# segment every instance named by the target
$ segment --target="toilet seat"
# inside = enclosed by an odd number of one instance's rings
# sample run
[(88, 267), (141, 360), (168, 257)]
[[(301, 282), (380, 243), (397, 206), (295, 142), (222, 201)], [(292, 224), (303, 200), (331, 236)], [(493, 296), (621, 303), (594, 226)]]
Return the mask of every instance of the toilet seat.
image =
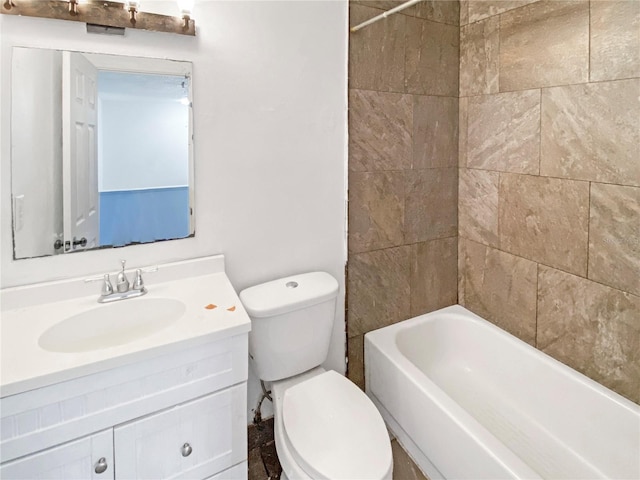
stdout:
[(392, 459), (389, 437), (383, 420), (373, 403), (357, 386), (341, 375), (333, 371), (327, 371), (287, 389), (284, 394), (282, 413), (285, 441), (296, 463), (312, 478), (318, 480), (347, 480), (360, 479), (379, 480), (391, 477)]

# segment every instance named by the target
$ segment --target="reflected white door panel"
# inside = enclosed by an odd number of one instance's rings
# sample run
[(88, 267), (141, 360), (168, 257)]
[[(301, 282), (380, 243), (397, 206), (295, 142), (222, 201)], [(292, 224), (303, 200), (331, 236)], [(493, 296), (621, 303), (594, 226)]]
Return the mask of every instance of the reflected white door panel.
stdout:
[(63, 172), (64, 196), (63, 200), (65, 240), (71, 243), (65, 247), (65, 251), (94, 248), (98, 246), (99, 232), (99, 212), (97, 164), (97, 81), (98, 69), (81, 54), (73, 52), (63, 52)]

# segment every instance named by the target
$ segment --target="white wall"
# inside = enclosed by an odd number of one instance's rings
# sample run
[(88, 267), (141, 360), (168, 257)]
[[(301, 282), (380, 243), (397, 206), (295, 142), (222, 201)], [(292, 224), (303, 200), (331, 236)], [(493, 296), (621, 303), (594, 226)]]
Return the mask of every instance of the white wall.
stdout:
[(63, 235), (62, 197), (61, 116), (62, 112), (61, 89), (61, 56), (54, 51), (39, 49), (18, 49), (15, 53), (12, 81), (24, 88), (16, 89), (11, 97), (13, 125), (20, 126), (13, 129), (12, 136), (14, 140), (12, 147), (13, 162), (12, 192), (15, 197), (21, 197), (22, 221), (16, 221), (15, 234), (15, 253), (18, 258), (55, 254), (54, 241)]
[[(218, 253), (225, 253), (229, 278), (237, 290), (287, 274), (321, 269), (333, 274), (340, 282), (341, 292), (327, 367), (344, 371), (344, 266), (346, 259), (346, 215), (347, 6), (345, 1), (223, 2), (197, 2), (194, 14), (198, 28), (198, 37), (131, 31), (123, 38), (86, 34), (84, 25), (70, 22), (0, 15), (1, 134), (1, 286), (7, 286), (102, 272), (117, 269), (119, 258), (126, 258), (131, 267)], [(9, 111), (11, 45), (19, 45), (168, 58), (193, 62), (196, 230), (195, 238), (152, 244), (19, 261), (12, 261), (11, 242)], [(256, 405), (259, 387), (254, 378), (250, 381), (249, 407)], [(153, 276), (148, 276), (148, 287), (153, 288)]]
[(182, 186), (189, 184), (189, 107), (175, 100), (166, 100), (151, 97), (143, 98), (125, 95), (99, 95), (99, 158), (99, 192)]

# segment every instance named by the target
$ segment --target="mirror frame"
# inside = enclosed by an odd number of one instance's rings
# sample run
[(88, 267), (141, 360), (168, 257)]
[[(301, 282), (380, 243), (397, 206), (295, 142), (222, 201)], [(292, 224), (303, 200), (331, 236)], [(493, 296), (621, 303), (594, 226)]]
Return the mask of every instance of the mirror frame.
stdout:
[[(189, 235), (182, 237), (156, 240), (145, 242), (131, 242), (124, 245), (105, 245), (90, 249), (71, 250), (64, 253), (86, 252), (111, 249), (137, 245), (149, 245), (155, 243), (161, 243), (195, 237), (196, 224), (195, 185), (195, 166), (193, 93), (193, 65), (191, 61), (163, 58), (141, 57), (124, 55), (113, 53), (101, 53), (31, 46), (13, 45), (11, 49), (11, 58), (10, 63), (13, 71), (13, 53), (16, 48), (22, 48), (65, 52), (79, 53), (87, 57), (100, 71), (113, 71), (123, 73), (168, 75), (183, 76), (189, 78), (188, 98), (189, 102), (188, 162), (189, 208), (188, 216), (189, 226)], [(12, 261), (19, 261), (45, 257), (52, 257), (61, 256), (55, 254), (33, 255), (16, 257), (15, 210), (12, 204), (11, 211)], [(13, 167), (14, 161), (12, 148), (11, 150), (10, 167), (11, 177), (10, 182), (12, 203), (14, 196)], [(8, 140), (13, 141), (13, 131), (16, 127), (13, 123), (13, 112), (10, 117), (11, 133)], [(12, 81), (11, 91), (15, 88)], [(13, 93), (10, 97), (13, 104)]]

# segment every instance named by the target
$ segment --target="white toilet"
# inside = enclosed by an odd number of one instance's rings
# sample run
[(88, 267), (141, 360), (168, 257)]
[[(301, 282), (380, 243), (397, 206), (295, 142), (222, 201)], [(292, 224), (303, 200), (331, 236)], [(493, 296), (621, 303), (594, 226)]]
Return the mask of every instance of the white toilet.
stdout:
[(252, 329), (249, 335), (250, 362), (261, 380), (273, 382), (271, 386), (275, 413), (275, 444), (283, 472), (282, 479), (345, 480), (391, 480), (393, 463), (390, 441), (383, 419), (371, 401), (358, 387), (343, 376), (333, 371), (325, 371), (320, 365), (327, 357), (335, 311), (338, 283), (332, 276), (324, 272), (314, 272), (284, 278), (248, 288), (240, 293), (240, 298), (252, 320)]

